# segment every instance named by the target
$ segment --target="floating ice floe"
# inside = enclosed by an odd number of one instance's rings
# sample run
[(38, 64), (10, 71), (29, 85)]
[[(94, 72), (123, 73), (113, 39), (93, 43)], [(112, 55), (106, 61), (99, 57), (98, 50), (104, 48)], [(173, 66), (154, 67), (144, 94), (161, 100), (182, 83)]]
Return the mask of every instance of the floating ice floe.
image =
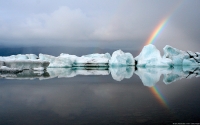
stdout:
[(109, 61), (111, 57), (109, 53), (101, 54), (97, 54), (98, 53), (94, 54), (84, 55), (80, 57), (78, 57), (76, 58), (74, 64), (73, 62), (73, 66), (80, 66), (91, 67), (89, 66), (95, 67), (108, 66)]
[(181, 65), (188, 66), (199, 65), (200, 63), (200, 55), (199, 55), (200, 53), (198, 52), (195, 53), (190, 51), (185, 51), (179, 50), (175, 48), (168, 45), (167, 45), (162, 49), (164, 50), (164, 54), (163, 58), (168, 58), (172, 60), (172, 64), (175, 66)]
[(142, 67), (170, 67), (172, 64), (172, 60), (164, 57), (163, 58), (161, 57), (160, 52), (154, 45), (150, 44), (145, 46), (144, 47), (141, 52), (137, 57), (135, 57), (136, 62), (137, 60), (137, 66)]
[(17, 55), (13, 55), (4, 57), (0, 57), (0, 65), (1, 67), (4, 66), (8, 67), (3, 69), (5, 72), (5, 70), (9, 71), (14, 70), (23, 70), (27, 69), (38, 70), (43, 70), (47, 68), (49, 64), (49, 62), (47, 61), (42, 61), (37, 59), (39, 58), (35, 55), (33, 54), (29, 54), (21, 55), (23, 54), (19, 54)]
[(61, 53), (60, 56), (56, 57), (49, 55), (43, 54), (39, 54), (39, 59), (42, 60), (49, 61), (50, 63), (49, 67), (59, 68), (76, 67), (95, 67), (108, 66), (109, 61), (110, 57), (111, 57), (109, 53), (103, 54), (94, 54), (84, 55), (80, 57), (73, 55), (72, 55)]
[(124, 53), (122, 50), (118, 50), (114, 52), (113, 53), (111, 59), (109, 61), (109, 65), (114, 67), (115, 66), (134, 66), (135, 65), (135, 61), (132, 55), (133, 54), (128, 53)]
[(116, 50), (118, 51), (113, 52), (112, 57), (109, 53), (101, 54), (96, 53), (94, 54), (84, 55), (80, 57), (79, 57), (75, 55), (71, 55), (62, 53), (58, 56), (56, 57), (51, 55), (43, 54), (39, 54), (39, 58), (37, 55), (33, 54), (23, 54), (13, 55), (5, 57), (0, 57), (0, 66), (5, 66), (12, 69), (16, 68), (22, 70), (26, 69), (37, 70), (45, 70), (47, 67), (52, 68), (58, 68), (81, 67), (118, 67), (125, 66), (148, 67), (162, 67), (185, 66), (200, 66), (200, 53), (198, 52), (186, 51), (179, 50), (168, 45), (167, 45), (163, 48), (164, 52), (163, 58), (162, 56), (161, 58), (160, 52), (154, 45), (150, 44), (145, 46), (144, 47), (141, 52), (137, 57), (133, 58), (132, 54), (130, 53), (125, 53), (121, 50)]
[(62, 56), (59, 56), (57, 57), (45, 54), (39, 54), (39, 60), (46, 61), (48, 61), (50, 63), (48, 67), (55, 68), (63, 68), (72, 67), (72, 63), (73, 63), (71, 60), (71, 58)]

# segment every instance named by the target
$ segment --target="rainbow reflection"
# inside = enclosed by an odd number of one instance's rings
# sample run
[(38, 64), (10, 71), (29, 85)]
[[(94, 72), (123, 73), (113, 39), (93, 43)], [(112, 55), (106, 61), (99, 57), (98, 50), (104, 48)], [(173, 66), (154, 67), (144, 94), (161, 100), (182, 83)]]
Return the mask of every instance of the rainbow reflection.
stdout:
[(157, 87), (151, 87), (150, 90), (157, 99), (164, 107), (168, 108), (168, 105), (166, 100), (162, 94)]
[[(162, 31), (166, 25), (169, 20), (178, 8), (179, 8), (183, 1), (181, 0), (171, 9), (171, 10), (167, 15), (165, 18), (163, 18), (155, 28), (151, 34), (150, 36), (145, 43), (145, 45), (147, 45), (155, 42), (156, 39)], [(168, 108), (168, 105), (166, 100), (162, 94), (157, 87), (151, 87), (150, 90), (157, 99), (164, 107)]]

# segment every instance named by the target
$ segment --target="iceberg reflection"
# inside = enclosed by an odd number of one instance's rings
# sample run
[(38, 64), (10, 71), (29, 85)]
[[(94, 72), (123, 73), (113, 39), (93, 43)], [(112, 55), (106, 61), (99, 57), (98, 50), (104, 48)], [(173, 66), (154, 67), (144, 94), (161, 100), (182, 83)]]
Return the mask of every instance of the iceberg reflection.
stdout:
[(124, 79), (125, 78), (129, 79), (130, 78), (131, 78), (135, 70), (135, 67), (131, 66), (122, 66), (120, 67), (110, 67), (109, 69), (111, 73), (112, 78), (117, 81), (120, 81)]
[(147, 67), (149, 68), (130, 66), (120, 66), (118, 67), (83, 67), (63, 68), (49, 68), (48, 67), (46, 71), (41, 71), (25, 70), (21, 72), (17, 73), (11, 72), (0, 72), (0, 78), (11, 79), (30, 79), (30, 80), (38, 78), (38, 79), (42, 80), (56, 78), (67, 78), (74, 77), (78, 75), (107, 75), (111, 74), (112, 78), (117, 81), (121, 81), (126, 78), (127, 79), (131, 78), (132, 77), (134, 73), (139, 76), (145, 87), (146, 86), (151, 87), (156, 85), (156, 84), (160, 79), (161, 75), (163, 75), (163, 82), (166, 84), (170, 84), (178, 80), (180, 80), (184, 78), (189, 79), (195, 77), (199, 77), (200, 75), (200, 67), (194, 66), (177, 66), (169, 68), (165, 67), (157, 67), (159, 68), (153, 67)]

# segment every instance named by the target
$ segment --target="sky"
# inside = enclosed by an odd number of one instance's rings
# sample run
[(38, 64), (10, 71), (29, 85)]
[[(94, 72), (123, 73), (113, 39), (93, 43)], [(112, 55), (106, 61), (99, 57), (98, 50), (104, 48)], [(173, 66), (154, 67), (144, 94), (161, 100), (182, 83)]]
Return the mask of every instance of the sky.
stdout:
[(170, 45), (183, 50), (199, 51), (200, 31), (200, 7), (199, 9), (200, 1), (198, 0), (169, 0), (165, 1), (155, 0), (147, 1), (149, 0), (103, 0), (99, 1), (89, 0), (61, 0), (57, 1), (41, 0), (5, 0), (0, 0), (0, 46), (38, 46), (42, 47), (43, 46), (89, 47), (112, 48), (117, 48), (135, 50), (141, 49), (145, 45), (157, 26), (159, 25), (161, 21), (165, 19), (165, 24), (159, 32), (157, 33), (153, 43), (158, 49), (162, 49), (166, 45)]

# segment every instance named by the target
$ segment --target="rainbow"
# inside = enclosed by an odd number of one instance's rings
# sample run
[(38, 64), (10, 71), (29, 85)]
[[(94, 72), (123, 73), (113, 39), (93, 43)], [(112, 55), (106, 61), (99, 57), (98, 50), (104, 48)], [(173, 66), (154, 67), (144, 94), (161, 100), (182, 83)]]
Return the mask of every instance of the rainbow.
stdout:
[(168, 104), (166, 100), (162, 94), (157, 87), (151, 87), (150, 90), (156, 98), (164, 107), (168, 108)]
[[(180, 6), (183, 2), (184, 1), (178, 1), (177, 5), (176, 3), (175, 5), (168, 14), (165, 18), (163, 18), (155, 28), (145, 43), (145, 45), (152, 44), (154, 43), (156, 39), (162, 31), (166, 25), (169, 20), (175, 12)], [(164, 107), (168, 108), (168, 105), (166, 100), (162, 94), (157, 87), (151, 87), (150, 90), (157, 99)]]
[(156, 39), (162, 31), (171, 17), (175, 14), (175, 12), (180, 6), (183, 2), (182, 0), (181, 0), (176, 3), (178, 4), (175, 4), (175, 5), (167, 15), (166, 17), (162, 19), (153, 31), (145, 43), (145, 45), (151, 44), (155, 42)]
[(150, 44), (155, 42), (155, 40), (164, 28), (167, 23), (167, 22), (169, 18), (167, 18), (169, 17), (165, 18), (159, 23), (150, 36), (145, 44), (146, 45)]

